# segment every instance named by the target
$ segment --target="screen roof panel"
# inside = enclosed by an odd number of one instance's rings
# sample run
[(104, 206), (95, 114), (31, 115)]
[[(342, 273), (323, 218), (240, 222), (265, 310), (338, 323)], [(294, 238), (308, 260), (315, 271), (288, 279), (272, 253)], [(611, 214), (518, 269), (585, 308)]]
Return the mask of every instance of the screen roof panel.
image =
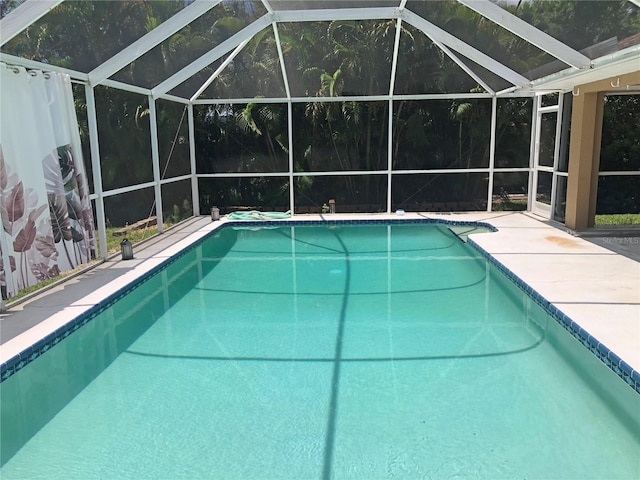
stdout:
[(452, 51), (453, 54), (476, 75), (484, 82), (488, 85), (491, 90), (498, 92), (512, 88), (514, 85), (503, 78), (497, 75), (483, 66), (477, 63), (458, 52)]
[[(156, 97), (178, 90), (198, 92), (216, 69), (243, 44), (269, 26), (283, 29), (281, 48), (284, 55), (291, 97), (317, 95), (326, 87), (338, 88), (345, 95), (388, 95), (394, 63), (394, 33), (377, 38), (359, 33), (354, 41), (346, 41), (349, 23), (353, 32), (388, 24), (387, 32), (393, 32), (398, 21), (423, 31), (444, 58), (449, 57), (478, 83), (491, 90), (498, 85), (525, 92), (555, 88), (570, 89), (575, 85), (636, 72), (640, 63), (640, 1), (608, 0), (205, 0), (82, 0), (1, 0), (0, 5), (0, 61), (29, 68), (59, 70), (92, 85), (106, 84), (144, 92), (149, 90)], [(315, 58), (327, 47), (287, 35), (304, 24), (339, 25), (323, 58)], [(244, 28), (224, 40), (216, 39), (214, 24), (224, 17), (233, 17), (241, 9), (245, 15)], [(348, 65), (349, 52), (353, 52), (352, 65)], [(295, 42), (307, 45), (304, 52)], [(393, 81), (405, 80), (399, 73)], [(211, 11), (223, 12), (217, 18)]]
[(640, 7), (630, 2), (606, 0), (546, 0), (542, 6), (537, 2), (526, 2), (506, 7), (511, 13), (587, 56), (592, 59), (635, 45), (640, 44)]
[(143, 36), (155, 25), (163, 22), (184, 8), (185, 2), (143, 2), (132, 0), (124, 0), (116, 2), (65, 1), (37, 20), (2, 47), (2, 51), (17, 56), (86, 73), (92, 70)]
[(435, 44), (422, 32), (413, 26), (405, 24), (401, 35), (395, 83), (394, 94), (401, 95), (440, 93), (467, 93), (478, 87), (478, 82), (471, 77), (459, 66), (440, 48)]
[(220, 72), (212, 81), (209, 87), (205, 89), (200, 98), (207, 99), (251, 99), (255, 97), (278, 98), (285, 98), (286, 95), (280, 62), (277, 49), (275, 35), (272, 28), (267, 28), (252, 38), (232, 60)]
[[(406, 3), (408, 9), (433, 24), (456, 37), (478, 51), (485, 54), (526, 78), (532, 81), (531, 71), (537, 67), (549, 64), (557, 65), (556, 58), (471, 9), (458, 2), (426, 2), (410, 0)], [(568, 68), (570, 66), (561, 62), (557, 71)]]
[(316, 96), (330, 97), (344, 95), (348, 96), (385, 95), (389, 93), (396, 21), (392, 20), (371, 20), (367, 21), (349, 21), (286, 23), (278, 24), (291, 95), (295, 97)]
[(148, 88), (152, 88), (168, 78), (207, 52), (240, 31), (255, 20), (266, 13), (261, 2), (228, 2), (224, 1), (216, 6), (116, 73), (111, 78), (115, 80)]
[(224, 66), (231, 58), (232, 53), (229, 53), (218, 59), (211, 64), (194, 74), (178, 85), (171, 89), (167, 94), (189, 99), (193, 97), (198, 91), (215, 73), (224, 68)]

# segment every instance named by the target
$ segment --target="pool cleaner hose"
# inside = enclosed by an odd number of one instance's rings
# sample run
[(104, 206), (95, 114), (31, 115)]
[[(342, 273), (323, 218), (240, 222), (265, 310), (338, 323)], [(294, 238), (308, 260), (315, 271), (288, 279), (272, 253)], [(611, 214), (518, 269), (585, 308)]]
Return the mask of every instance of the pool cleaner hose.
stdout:
[(227, 218), (233, 220), (255, 220), (278, 219), (285, 219), (291, 217), (291, 211), (283, 212), (263, 212), (255, 210), (249, 211), (237, 211), (227, 214)]

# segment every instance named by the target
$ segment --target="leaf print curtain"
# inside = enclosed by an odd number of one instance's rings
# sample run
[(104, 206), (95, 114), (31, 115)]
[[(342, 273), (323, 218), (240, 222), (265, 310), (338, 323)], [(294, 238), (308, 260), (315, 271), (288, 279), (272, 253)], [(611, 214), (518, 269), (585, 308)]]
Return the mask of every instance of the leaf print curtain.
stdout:
[(0, 287), (3, 299), (9, 298), (25, 287), (56, 276), (94, 258), (96, 254), (94, 226), (88, 187), (81, 151), (79, 134), (70, 80), (67, 75), (34, 71), (0, 65), (0, 94), (2, 105), (0, 112), (0, 211), (2, 218), (2, 228), (0, 232)]

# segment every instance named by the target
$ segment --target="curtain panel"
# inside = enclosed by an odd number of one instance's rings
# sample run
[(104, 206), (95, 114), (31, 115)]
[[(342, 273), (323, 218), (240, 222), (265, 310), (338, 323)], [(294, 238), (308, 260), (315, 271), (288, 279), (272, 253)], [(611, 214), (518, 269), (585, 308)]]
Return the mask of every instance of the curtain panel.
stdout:
[(24, 288), (55, 277), (96, 257), (95, 231), (86, 173), (82, 157), (79, 132), (70, 78), (65, 74), (28, 71), (23, 68), (0, 65), (0, 209), (2, 220), (0, 243), (0, 287), (3, 299), (8, 299)]

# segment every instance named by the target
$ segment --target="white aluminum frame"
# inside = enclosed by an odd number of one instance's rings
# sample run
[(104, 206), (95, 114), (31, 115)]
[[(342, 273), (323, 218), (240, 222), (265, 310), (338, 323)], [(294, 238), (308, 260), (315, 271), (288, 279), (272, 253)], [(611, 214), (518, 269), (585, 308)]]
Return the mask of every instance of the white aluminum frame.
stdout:
[[(392, 175), (482, 172), (489, 175), (487, 198), (490, 212), (492, 200), (494, 172), (529, 171), (529, 206), (534, 206), (537, 181), (537, 146), (538, 117), (550, 109), (539, 107), (540, 92), (560, 92), (558, 110), (558, 117), (554, 155), (552, 205), (555, 199), (556, 176), (567, 176), (566, 172), (557, 171), (562, 102), (562, 92), (571, 91), (576, 85), (637, 71), (640, 60), (640, 45), (592, 60), (487, 0), (457, 0), (462, 4), (570, 66), (562, 71), (531, 81), (406, 8), (407, 0), (400, 0), (397, 7), (295, 10), (275, 12), (267, 0), (262, 0), (267, 13), (151, 89), (116, 81), (110, 77), (219, 4), (223, 0), (196, 0), (151, 31), (88, 73), (41, 63), (0, 52), (0, 61), (28, 68), (66, 73), (75, 81), (85, 83), (94, 190), (90, 198), (95, 201), (100, 252), (106, 259), (106, 243), (104, 198), (146, 188), (154, 188), (160, 232), (162, 229), (162, 204), (161, 185), (190, 179), (194, 215), (199, 215), (198, 180), (202, 178), (258, 177), (288, 177), (290, 186), (290, 209), (295, 209), (295, 178), (305, 176), (387, 175), (387, 211), (392, 207)], [(376, 19), (396, 19), (396, 28), (389, 93), (385, 95), (337, 97), (292, 97), (278, 30), (278, 23), (344, 20), (371, 20)], [(393, 108), (395, 100), (426, 100), (455, 98), (492, 98), (490, 158), (488, 168), (468, 169), (394, 170), (392, 163)], [(293, 138), (292, 109), (294, 103), (346, 101), (387, 101), (389, 111), (387, 168), (383, 170), (358, 171), (295, 172), (293, 161)], [(193, 105), (249, 103), (287, 103), (288, 116), (289, 152), (288, 170), (283, 172), (219, 174), (197, 174)], [(148, 97), (151, 120), (151, 139), (154, 181), (103, 191), (94, 87), (98, 85), (133, 92)], [(167, 93), (226, 54), (232, 52), (226, 63), (258, 32), (270, 26), (274, 31), (286, 94), (284, 98), (203, 99), (199, 98), (224, 65), (188, 99)], [(423, 32), (449, 57), (489, 93), (483, 94), (459, 94), (395, 95), (394, 90), (400, 37), (403, 21)], [(495, 134), (497, 110), (497, 97), (518, 97), (535, 95), (532, 117), (532, 136), (529, 168), (495, 168)], [(158, 149), (155, 102), (158, 98), (188, 105), (190, 160), (190, 174), (161, 179)], [(27, 0), (0, 21), (0, 46), (5, 44), (64, 0)], [(458, 52), (514, 85), (496, 93), (470, 68), (457, 57)], [(600, 172), (600, 176), (627, 175), (640, 175), (640, 172)], [(635, 5), (640, 6), (640, 0), (629, 0)]]
[(223, 0), (210, 0), (208, 1), (196, 1), (187, 6), (176, 14), (111, 58), (94, 69), (89, 74), (89, 81), (91, 85), (97, 85), (152, 49), (175, 33), (219, 4)]
[(473, 10), (530, 43), (565, 63), (578, 69), (584, 69), (589, 68), (591, 61), (589, 58), (559, 41), (528, 23), (513, 15), (499, 6), (487, 0), (456, 0), (460, 3)]
[[(536, 97), (536, 125), (534, 137), (533, 163), (532, 176), (531, 209), (532, 213), (539, 215), (547, 219), (554, 219), (556, 209), (557, 183), (557, 177), (566, 175), (566, 172), (559, 172), (558, 168), (559, 164), (560, 143), (562, 127), (563, 95), (559, 93), (557, 104), (543, 107), (541, 105), (542, 96)], [(554, 133), (554, 141), (553, 166), (539, 166), (540, 140), (542, 119), (542, 115), (556, 113), (556, 123)], [(537, 201), (538, 172), (545, 172), (552, 174), (550, 205)]]
[(63, 0), (41, 0), (37, 2), (31, 1), (26, 1), (21, 4), (0, 21), (0, 46), (5, 44), (29, 26), (45, 15), (51, 10), (60, 4)]

